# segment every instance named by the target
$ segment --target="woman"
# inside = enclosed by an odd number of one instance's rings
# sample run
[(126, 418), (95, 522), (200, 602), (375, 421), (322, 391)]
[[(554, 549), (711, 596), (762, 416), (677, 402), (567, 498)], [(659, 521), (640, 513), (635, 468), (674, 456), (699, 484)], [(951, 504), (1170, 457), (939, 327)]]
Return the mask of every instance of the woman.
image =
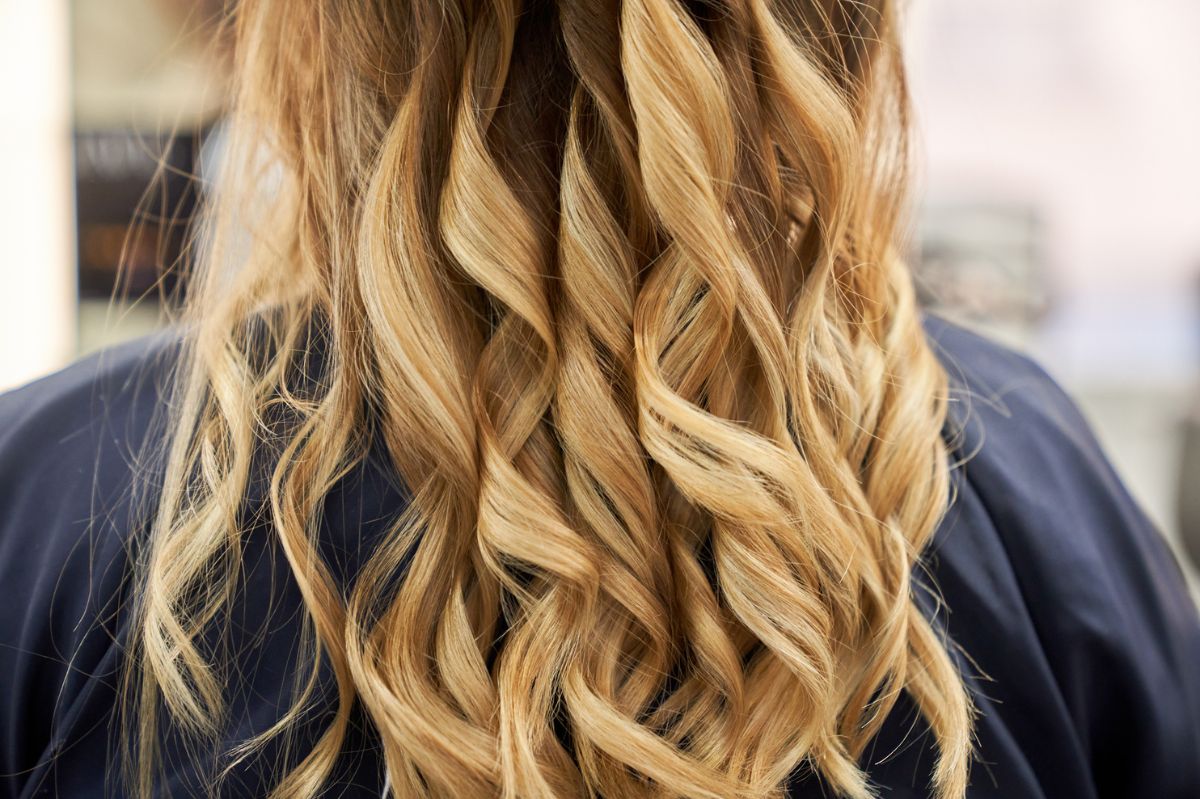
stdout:
[(526, 797), (1179, 797), (1200, 795), (1200, 624), (1171, 554), (1115, 476), (1074, 407), (1036, 365), (983, 339), (918, 313), (900, 250), (906, 108), (894, 7), (889, 1), (465, 0), (439, 3), (245, 0), (235, 10), (238, 84), (230, 149), (180, 325), (17, 390), (0, 401), (0, 572), (9, 602), (0, 616), (0, 770), (7, 795)]

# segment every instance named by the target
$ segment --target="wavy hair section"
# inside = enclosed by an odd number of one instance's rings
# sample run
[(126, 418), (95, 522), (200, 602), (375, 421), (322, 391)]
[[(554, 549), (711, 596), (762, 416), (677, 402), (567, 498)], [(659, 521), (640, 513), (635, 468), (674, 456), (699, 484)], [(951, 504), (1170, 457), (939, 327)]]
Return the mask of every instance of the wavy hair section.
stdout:
[[(297, 726), (326, 667), (337, 684), (337, 714), (274, 788), (274, 797), (316, 797), (330, 778), (358, 703), (381, 738), (392, 794), (403, 797), (783, 797), (789, 778), (810, 769), (843, 797), (874, 795), (859, 760), (901, 691), (909, 693), (931, 728), (940, 754), (931, 781), (941, 799), (964, 795), (971, 747), (972, 703), (944, 642), (915, 604), (913, 572), (947, 504), (946, 377), (925, 340), (899, 244), (904, 194), (906, 100), (894, 9), (888, 0), (451, 0), (441, 3), (242, 0), (231, 20), (238, 42), (234, 140), (189, 300), (188, 349), (165, 485), (143, 562), (127, 711), (138, 726), (129, 762), (140, 796), (155, 794), (163, 714), (200, 750), (222, 733), (228, 663), (206, 641), (232, 602), (240, 562), (243, 500), (261, 469), (271, 529), (304, 601), (307, 658), (291, 709), (269, 730), (219, 755), (213, 777)], [(317, 545), (323, 498), (377, 437), (412, 498), (351, 585), (339, 584)]]

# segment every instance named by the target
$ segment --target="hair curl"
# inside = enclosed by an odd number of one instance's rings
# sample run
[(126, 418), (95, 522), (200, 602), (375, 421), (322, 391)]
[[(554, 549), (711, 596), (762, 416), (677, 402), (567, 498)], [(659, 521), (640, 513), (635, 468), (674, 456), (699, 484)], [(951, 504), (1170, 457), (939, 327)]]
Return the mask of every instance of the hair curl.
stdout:
[[(898, 242), (904, 196), (906, 99), (893, 4), (885, 0), (452, 0), (437, 3), (330, 0), (241, 0), (231, 18), (237, 38), (234, 135), (188, 302), (188, 342), (166, 479), (143, 565), (136, 642), (137, 790), (152, 795), (160, 709), (197, 740), (216, 734), (227, 696), (203, 634), (228, 608), (239, 563), (240, 504), (266, 451), (271, 527), (304, 599), (312, 668), (284, 719), (231, 754), (239, 758), (297, 723), (324, 662), (338, 682), (338, 711), (317, 742), (274, 789), (277, 797), (315, 797), (330, 776), (357, 701), (378, 730), (394, 795), (409, 797), (782, 797), (788, 777), (805, 764), (846, 797), (872, 795), (858, 759), (902, 690), (909, 692), (937, 738), (936, 793), (945, 799), (964, 795), (970, 749), (971, 701), (942, 641), (914, 603), (913, 571), (947, 504), (946, 376), (926, 343)], [(338, 585), (315, 540), (324, 495), (359, 461), (370, 436), (380, 436), (412, 498), (351, 586)], [(325, 357), (317, 370), (302, 355), (319, 347)]]

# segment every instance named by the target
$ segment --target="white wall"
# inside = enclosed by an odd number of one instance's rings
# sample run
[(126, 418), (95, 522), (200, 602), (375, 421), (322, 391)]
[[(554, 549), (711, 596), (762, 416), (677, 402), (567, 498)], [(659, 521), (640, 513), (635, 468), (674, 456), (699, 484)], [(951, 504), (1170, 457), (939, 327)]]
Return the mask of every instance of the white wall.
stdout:
[(1200, 46), (1200, 1), (1179, 0), (913, 0), (909, 54), (924, 153), (927, 196), (940, 201), (989, 197), (1037, 203), (1046, 224), (1046, 267), (1056, 303), (1041, 343), (1042, 354), (1061, 370), (1088, 380), (1130, 374), (1166, 380), (1198, 362), (1196, 300), (1200, 293)]
[(75, 351), (75, 306), (71, 148), (69, 106), (68, 14), (64, 0), (0, 0), (0, 390), (16, 385), (64, 363)]

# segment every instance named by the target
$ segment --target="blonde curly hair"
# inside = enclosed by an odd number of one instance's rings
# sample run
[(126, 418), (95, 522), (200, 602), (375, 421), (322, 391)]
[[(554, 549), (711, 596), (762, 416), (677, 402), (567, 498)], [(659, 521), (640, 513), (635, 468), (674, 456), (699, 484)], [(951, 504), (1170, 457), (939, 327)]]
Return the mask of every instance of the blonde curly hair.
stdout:
[[(263, 451), (268, 454), (270, 525), (305, 602), (311, 673), (281, 721), (229, 754), (235, 761), (297, 722), (324, 662), (337, 678), (339, 710), (313, 747), (274, 789), (274, 797), (315, 797), (330, 777), (357, 702), (377, 729), (396, 797), (783, 797), (788, 778), (807, 765), (841, 796), (873, 795), (858, 759), (903, 689), (930, 725), (940, 754), (932, 781), (941, 799), (964, 795), (971, 743), (971, 702), (945, 645), (914, 602), (913, 569), (948, 505), (947, 378), (927, 343), (900, 248), (906, 163), (906, 98), (893, 3), (886, 0), (241, 0), (229, 17), (237, 44), (231, 143), (188, 294), (186, 351), (164, 486), (143, 562), (130, 683), (138, 792), (153, 795), (161, 713), (197, 741), (216, 736), (226, 701), (221, 669), (198, 639), (228, 608), (238, 567), (241, 501)], [(338, 584), (316, 543), (323, 496), (359, 461), (370, 436), (380, 436), (411, 498), (350, 587)], [(317, 370), (304, 359), (318, 344), (325, 358)]]

